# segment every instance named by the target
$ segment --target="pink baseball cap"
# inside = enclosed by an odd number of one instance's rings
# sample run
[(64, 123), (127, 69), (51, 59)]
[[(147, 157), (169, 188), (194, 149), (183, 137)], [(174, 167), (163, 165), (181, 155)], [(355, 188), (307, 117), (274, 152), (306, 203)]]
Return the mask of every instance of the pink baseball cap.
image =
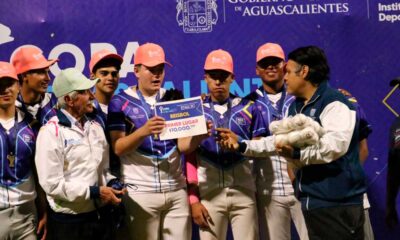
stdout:
[(267, 57), (276, 57), (281, 59), (285, 61), (285, 54), (282, 48), (279, 44), (273, 43), (267, 43), (259, 47), (257, 51), (256, 62), (258, 62), (263, 59)]
[(16, 72), (12, 64), (11, 64), (7, 62), (0, 61), (0, 78), (6, 78), (6, 77), (14, 79), (17, 81), (18, 81), (17, 73)]
[(165, 60), (165, 55), (164, 51), (162, 47), (156, 44), (152, 43), (146, 43), (138, 47), (134, 56), (134, 64), (137, 65), (141, 64), (146, 66), (149, 67), (153, 67), (160, 64), (165, 63), (171, 66), (173, 66)]
[(93, 73), (93, 69), (97, 63), (104, 59), (110, 58), (118, 60), (121, 65), (123, 61), (123, 59), (121, 56), (106, 49), (102, 49), (94, 53), (91, 57), (91, 59), (89, 65), (89, 69), (91, 73)]
[(229, 72), (233, 74), (233, 61), (232, 57), (228, 52), (221, 49), (211, 51), (207, 56), (204, 67), (204, 70), (223, 70)]
[(11, 62), (15, 69), (17, 74), (20, 74), (29, 71), (29, 70), (40, 69), (49, 67), (59, 60), (58, 59), (52, 60), (48, 60), (44, 57), (42, 52), (39, 48), (30, 46), (25, 46), (27, 47), (22, 47), (17, 50), (12, 57)]

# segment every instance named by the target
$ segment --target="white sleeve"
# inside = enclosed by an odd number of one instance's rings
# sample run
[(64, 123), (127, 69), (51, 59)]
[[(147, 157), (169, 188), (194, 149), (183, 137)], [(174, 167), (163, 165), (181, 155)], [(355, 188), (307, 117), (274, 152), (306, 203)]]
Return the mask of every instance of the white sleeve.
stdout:
[(327, 105), (322, 112), (320, 116), (321, 124), (326, 133), (322, 136), (317, 144), (305, 148), (301, 150), (300, 159), (301, 162), (306, 165), (315, 164), (326, 164), (338, 159), (344, 155), (348, 150), (353, 134), (356, 122), (356, 112), (352, 110), (342, 102), (336, 101)]
[(245, 151), (243, 154), (244, 156), (253, 157), (264, 157), (269, 156), (276, 153), (276, 150), (274, 140), (274, 136), (270, 136), (266, 137), (263, 137), (259, 139), (255, 140), (243, 140), (243, 142), (245, 142), (247, 146)]
[(66, 181), (64, 177), (64, 170), (63, 172), (64, 164), (64, 143), (61, 130), (57, 124), (48, 123), (47, 125), (43, 126), (40, 130), (37, 138), (35, 160), (39, 181), (40, 184), (47, 195), (59, 200), (71, 202), (78, 202), (90, 199), (90, 192), (88, 183), (83, 182), (78, 179), (74, 181)]

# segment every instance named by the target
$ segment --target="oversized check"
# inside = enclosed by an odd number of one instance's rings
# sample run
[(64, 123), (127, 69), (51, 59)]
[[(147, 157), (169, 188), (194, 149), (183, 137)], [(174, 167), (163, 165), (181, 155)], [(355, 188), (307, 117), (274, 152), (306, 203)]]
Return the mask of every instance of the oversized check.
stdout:
[(164, 102), (160, 102), (155, 104), (155, 113), (156, 115), (164, 118), (166, 122), (166, 126), (163, 131), (159, 136), (161, 141), (162, 140), (174, 139), (178, 138), (199, 135), (207, 133), (207, 129), (201, 97), (200, 96), (191, 98), (173, 101)]

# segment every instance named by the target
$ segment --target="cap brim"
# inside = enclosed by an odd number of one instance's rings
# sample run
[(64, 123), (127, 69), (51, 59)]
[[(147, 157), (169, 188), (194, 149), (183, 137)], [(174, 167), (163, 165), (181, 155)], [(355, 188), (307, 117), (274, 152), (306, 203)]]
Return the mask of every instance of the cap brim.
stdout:
[(53, 60), (49, 60), (45, 62), (39, 64), (35, 66), (34, 66), (30, 69), (27, 71), (33, 70), (46, 68), (51, 66), (55, 63), (59, 61), (59, 59), (55, 59)]
[[(96, 83), (100, 81), (100, 79), (98, 78), (91, 80), (85, 77), (84, 76), (81, 80), (80, 85), (78, 86), (74, 89), (70, 89), (66, 87), (61, 87), (58, 92), (54, 87), (55, 85), (53, 81), (53, 92), (57, 98), (64, 96), (74, 91), (86, 90), (90, 89), (95, 86)], [(56, 79), (54, 80), (57, 80), (57, 76)]]
[(120, 65), (122, 64), (123, 60), (123, 58), (119, 55), (115, 53), (109, 53), (103, 56), (103, 57), (98, 59), (94, 62), (91, 61), (93, 61), (93, 57), (91, 60), (89, 64), (89, 69), (92, 74), (93, 72), (93, 70), (96, 66), (100, 62), (106, 59), (114, 59), (118, 61)]
[(214, 66), (212, 67), (204, 67), (204, 70), (207, 71), (218, 70), (225, 71), (231, 74), (235, 74), (233, 72), (233, 70), (231, 70), (225, 67), (221, 66)]
[(102, 58), (98, 61), (98, 62), (104, 59), (109, 59), (109, 58), (118, 60), (121, 64), (123, 62), (123, 58), (119, 55), (114, 53), (111, 53), (106, 55)]
[(87, 81), (82, 81), (81, 85), (75, 89), (75, 91), (78, 90), (78, 91), (81, 90), (85, 90), (90, 89), (96, 85), (100, 80), (101, 79), (97, 78), (92, 80), (87, 79)]
[(18, 78), (15, 77), (10, 75), (0, 75), (0, 79), (6, 79), (7, 78), (12, 79), (16, 81), (18, 81)]
[(17, 81), (18, 81), (18, 79), (17, 75), (11, 74), (0, 74), (0, 78), (11, 78)]
[(171, 68), (173, 65), (166, 61), (165, 62), (155, 61), (149, 61), (151, 62), (141, 63), (141, 64), (147, 67), (152, 67), (156, 66), (160, 64), (166, 64), (170, 66)]
[(281, 56), (280, 56), (277, 54), (269, 54), (271, 55), (264, 56), (256, 60), (258, 61), (255, 62), (259, 63), (258, 62), (266, 58), (272, 57), (282, 59), (284, 62), (285, 60), (285, 58)]

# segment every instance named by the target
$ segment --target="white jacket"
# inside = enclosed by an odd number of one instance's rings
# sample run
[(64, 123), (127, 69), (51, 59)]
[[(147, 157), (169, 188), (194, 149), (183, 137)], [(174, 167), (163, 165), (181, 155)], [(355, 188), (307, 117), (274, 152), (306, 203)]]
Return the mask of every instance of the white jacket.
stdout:
[(35, 160), (40, 184), (46, 193), (49, 204), (53, 211), (62, 213), (75, 214), (89, 212), (95, 210), (94, 200), (90, 198), (90, 186), (97, 186), (106, 185), (106, 178), (112, 178), (108, 175), (109, 157), (109, 148), (102, 127), (96, 122), (88, 119), (81, 130), (74, 118), (64, 110), (57, 111), (57, 115), (50, 119), (48, 123), (41, 128), (37, 140)]

